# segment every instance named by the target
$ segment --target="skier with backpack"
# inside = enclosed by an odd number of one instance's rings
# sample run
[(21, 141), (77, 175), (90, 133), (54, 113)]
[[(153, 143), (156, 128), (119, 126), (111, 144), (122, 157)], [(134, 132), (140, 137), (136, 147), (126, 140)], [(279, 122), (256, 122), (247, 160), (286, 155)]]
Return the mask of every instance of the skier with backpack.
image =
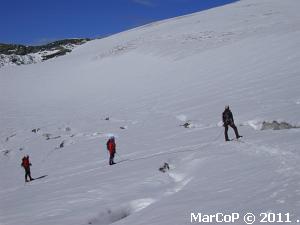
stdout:
[(116, 148), (115, 139), (112, 135), (112, 137), (110, 137), (106, 144), (107, 146), (107, 150), (108, 150), (110, 155), (109, 160), (109, 165), (113, 165), (117, 163), (114, 162), (114, 157), (116, 152)]
[[(32, 165), (29, 160), (29, 155), (27, 155), (23, 157), (22, 160), (21, 166), (24, 168), (25, 172), (25, 182), (28, 182), (34, 180), (31, 176), (30, 166)], [(29, 180), (27, 179), (29, 176)]]
[(225, 129), (224, 133), (225, 135), (225, 141), (230, 141), (230, 139), (228, 137), (228, 126), (230, 126), (234, 130), (236, 137), (237, 140), (243, 136), (239, 135), (237, 128), (234, 123), (233, 115), (230, 109), (229, 110), (229, 105), (227, 105), (226, 104), (225, 109), (222, 115), (223, 125)]

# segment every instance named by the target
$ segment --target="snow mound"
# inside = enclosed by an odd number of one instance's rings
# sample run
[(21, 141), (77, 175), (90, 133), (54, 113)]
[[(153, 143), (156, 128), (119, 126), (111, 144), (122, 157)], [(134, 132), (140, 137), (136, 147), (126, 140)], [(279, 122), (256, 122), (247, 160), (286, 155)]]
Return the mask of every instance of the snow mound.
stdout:
[(139, 199), (131, 201), (129, 204), (125, 204), (114, 209), (109, 208), (104, 210), (101, 212), (94, 218), (88, 221), (88, 224), (93, 225), (106, 225), (114, 223), (127, 217), (131, 215), (132, 213), (137, 212), (147, 207), (153, 203), (155, 202), (155, 200), (150, 198), (147, 198), (143, 199)]
[(109, 209), (104, 210), (98, 214), (98, 216), (92, 219), (88, 222), (88, 224), (93, 225), (106, 225), (111, 224), (117, 221), (121, 220), (125, 218), (131, 214), (130, 209), (131, 208), (125, 207), (119, 207), (121, 208), (113, 209), (115, 210)]

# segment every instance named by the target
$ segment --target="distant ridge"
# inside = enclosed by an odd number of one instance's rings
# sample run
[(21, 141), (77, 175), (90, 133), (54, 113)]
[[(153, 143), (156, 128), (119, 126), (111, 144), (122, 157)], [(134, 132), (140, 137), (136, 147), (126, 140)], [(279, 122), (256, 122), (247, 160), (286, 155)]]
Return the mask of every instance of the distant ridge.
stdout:
[(72, 51), (76, 46), (81, 45), (91, 40), (92, 39), (86, 38), (76, 38), (72, 39), (67, 39), (59, 40), (42, 45), (36, 46), (31, 46), (16, 44), (10, 44), (0, 43), (0, 67), (8, 65), (19, 65), (30, 64), (39, 62), (64, 55), (67, 53)]

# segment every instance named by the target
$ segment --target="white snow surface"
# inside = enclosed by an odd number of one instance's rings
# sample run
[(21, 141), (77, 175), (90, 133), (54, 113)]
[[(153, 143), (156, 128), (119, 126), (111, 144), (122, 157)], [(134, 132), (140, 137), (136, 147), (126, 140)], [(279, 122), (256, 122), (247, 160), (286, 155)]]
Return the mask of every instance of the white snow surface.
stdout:
[[(189, 15), (154, 23), (99, 40), (91, 41), (73, 50), (71, 54), (39, 64), (35, 64), (18, 67), (4, 67), (0, 69), (0, 225), (82, 225), (86, 224), (105, 225), (110, 224), (127, 225), (159, 225), (190, 224), (190, 213), (242, 213), (251, 212), (257, 215), (264, 212), (290, 213), (293, 225), (300, 216), (300, 129), (259, 131), (261, 121), (283, 121), (299, 125), (300, 119), (300, 0), (243, 0), (236, 3)], [(221, 114), (228, 103), (231, 107), (238, 129), (244, 137), (241, 141), (224, 142)], [(20, 165), (24, 154), (29, 154), (32, 164), (32, 177), (49, 176), (24, 184), (24, 172)], [(110, 135), (115, 135), (117, 146), (116, 165), (109, 167), (105, 141)], [(166, 162), (170, 165), (170, 170), (163, 174), (157, 170)], [(189, 120), (193, 126), (186, 128), (179, 126)], [(234, 136), (231, 128), (228, 135)], [(36, 134), (31, 131), (40, 128)], [(235, 224), (245, 224), (240, 220)], [(64, 147), (58, 148), (63, 141)]]

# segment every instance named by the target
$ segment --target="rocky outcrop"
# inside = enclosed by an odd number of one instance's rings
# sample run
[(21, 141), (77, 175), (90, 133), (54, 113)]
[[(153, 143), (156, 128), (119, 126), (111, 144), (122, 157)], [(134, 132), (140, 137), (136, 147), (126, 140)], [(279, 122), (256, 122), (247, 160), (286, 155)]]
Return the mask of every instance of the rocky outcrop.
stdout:
[(64, 55), (72, 51), (72, 49), (79, 45), (84, 44), (91, 39), (85, 38), (81, 38), (79, 39), (67, 39), (55, 41), (44, 45), (36, 46), (29, 46), (14, 44), (4, 44), (0, 43), (0, 67), (8, 65), (19, 65), (30, 64), (39, 62)]

